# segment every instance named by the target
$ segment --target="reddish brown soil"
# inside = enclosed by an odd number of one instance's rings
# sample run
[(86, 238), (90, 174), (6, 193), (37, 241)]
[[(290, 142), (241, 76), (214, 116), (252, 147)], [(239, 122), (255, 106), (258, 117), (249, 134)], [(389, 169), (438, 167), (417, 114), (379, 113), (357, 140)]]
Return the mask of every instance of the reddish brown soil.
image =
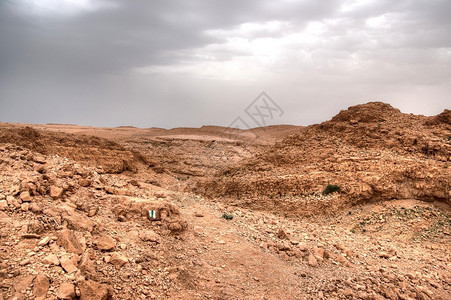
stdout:
[[(50, 125), (0, 124), (0, 299), (386, 299), (450, 299), (451, 201), (451, 112), (447, 110), (435, 117), (408, 115), (384, 103), (367, 103), (341, 112), (330, 121), (306, 127), (274, 126), (243, 131), (214, 126), (175, 129), (101, 128), (54, 124)], [(162, 213), (161, 220), (151, 221), (146, 217), (150, 209)], [(327, 184), (339, 186), (339, 191), (324, 194)]]

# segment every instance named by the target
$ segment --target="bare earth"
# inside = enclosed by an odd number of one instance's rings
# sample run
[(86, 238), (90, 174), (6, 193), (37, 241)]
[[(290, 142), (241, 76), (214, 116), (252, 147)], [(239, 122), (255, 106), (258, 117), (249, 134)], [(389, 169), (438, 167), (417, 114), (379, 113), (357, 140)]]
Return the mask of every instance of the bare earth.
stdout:
[[(141, 129), (132, 127), (102, 128), (58, 124), (40, 125), (0, 123), (0, 299), (382, 299), (451, 299), (451, 110), (432, 117), (404, 114), (385, 103), (369, 103), (344, 110), (327, 122), (306, 127), (283, 125), (242, 131), (214, 126), (165, 130), (158, 128)], [(335, 185), (338, 190), (325, 193), (327, 185)], [(157, 214), (156, 220), (148, 218), (149, 210)]]

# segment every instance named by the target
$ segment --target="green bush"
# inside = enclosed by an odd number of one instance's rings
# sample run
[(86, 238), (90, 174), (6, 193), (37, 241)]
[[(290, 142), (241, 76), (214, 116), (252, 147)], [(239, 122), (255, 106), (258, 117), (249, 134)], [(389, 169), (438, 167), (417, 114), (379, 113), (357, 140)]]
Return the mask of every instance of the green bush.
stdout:
[(330, 185), (327, 185), (323, 192), (324, 195), (327, 195), (335, 192), (339, 192), (340, 191), (340, 187), (338, 185), (334, 185), (328, 184)]

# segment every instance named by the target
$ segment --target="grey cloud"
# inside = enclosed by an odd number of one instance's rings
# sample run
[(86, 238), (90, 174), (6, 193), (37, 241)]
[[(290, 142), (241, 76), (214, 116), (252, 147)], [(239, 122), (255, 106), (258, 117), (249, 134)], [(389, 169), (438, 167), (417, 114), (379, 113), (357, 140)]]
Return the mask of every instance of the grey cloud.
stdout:
[[(300, 107), (308, 105), (309, 109), (299, 109), (299, 114), (309, 111), (309, 117), (299, 117), (299, 123), (324, 119), (315, 105), (327, 105), (329, 115), (341, 104), (345, 106), (374, 96), (398, 103), (402, 97), (411, 98), (406, 87), (435, 85), (438, 104), (433, 107), (445, 107), (447, 103), (444, 99), (450, 94), (451, 32), (451, 2), (443, 0), (366, 1), (349, 10), (343, 10), (343, 6), (352, 2), (343, 0), (326, 1), (212, 0), (177, 1), (173, 0), (137, 1), (110, 0), (105, 7), (72, 15), (29, 15), (16, 1), (6, 0), (0, 3), (0, 121), (35, 122), (62, 122), (112, 126), (130, 123), (144, 127), (155, 126), (175, 127), (213, 123), (225, 125), (238, 114), (244, 103), (263, 90), (268, 90), (294, 113), (296, 105)], [(255, 66), (261, 68), (257, 75), (250, 70), (255, 64), (252, 50), (228, 45), (230, 39), (239, 38), (249, 42), (264, 38), (276, 40), (303, 32), (312, 20), (324, 23), (324, 31), (315, 35), (316, 41), (300, 40), (283, 45), (282, 54)], [(212, 66), (217, 78), (205, 79), (185, 71), (181, 73), (171, 71), (186, 67), (202, 69), (207, 62), (232, 65), (241, 59), (251, 60), (237, 71), (240, 79), (223, 79), (223, 70)], [(275, 29), (263, 28), (248, 32), (240, 32), (243, 23), (264, 24), (273, 20), (285, 25)], [(135, 68), (167, 68), (167, 72), (144, 74), (136, 74)], [(367, 24), (368, 18), (386, 17), (382, 24), (372, 27)], [(296, 116), (291, 116), (285, 122), (296, 123)], [(296, 99), (304, 99), (300, 105)]]

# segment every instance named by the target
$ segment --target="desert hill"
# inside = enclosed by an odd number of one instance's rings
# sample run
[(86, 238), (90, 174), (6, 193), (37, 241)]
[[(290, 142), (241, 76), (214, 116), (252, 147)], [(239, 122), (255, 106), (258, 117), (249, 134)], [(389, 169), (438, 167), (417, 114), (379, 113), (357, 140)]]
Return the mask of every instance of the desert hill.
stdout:
[(169, 129), (155, 128), (142, 129), (129, 126), (106, 128), (57, 124), (38, 125), (0, 123), (0, 299), (331, 299), (449, 299), (451, 295), (451, 170), (451, 110), (432, 117), (405, 114), (387, 104), (372, 102), (343, 110), (329, 121), (305, 127), (283, 125), (243, 130), (214, 126)]
[[(451, 173), (448, 167), (451, 160), (451, 125), (449, 121), (450, 111), (446, 111), (438, 116), (428, 117), (404, 114), (387, 104), (381, 103), (369, 103), (365, 105), (355, 106), (341, 112), (329, 121), (308, 127), (299, 134), (291, 135), (268, 149), (229, 168), (225, 168), (216, 174), (214, 178), (199, 184), (199, 191), (210, 197), (227, 197), (251, 207), (268, 209), (299, 215), (335, 212), (337, 208), (346, 207), (367, 201), (376, 201), (386, 199), (419, 199), (427, 201), (440, 201), (451, 204)], [(322, 193), (328, 184), (340, 186), (341, 194), (323, 198)]]

